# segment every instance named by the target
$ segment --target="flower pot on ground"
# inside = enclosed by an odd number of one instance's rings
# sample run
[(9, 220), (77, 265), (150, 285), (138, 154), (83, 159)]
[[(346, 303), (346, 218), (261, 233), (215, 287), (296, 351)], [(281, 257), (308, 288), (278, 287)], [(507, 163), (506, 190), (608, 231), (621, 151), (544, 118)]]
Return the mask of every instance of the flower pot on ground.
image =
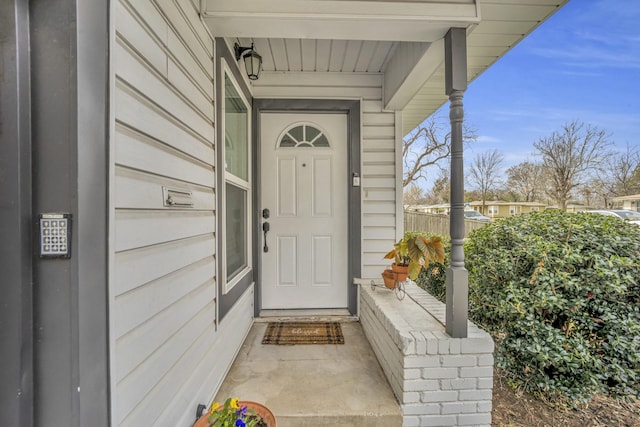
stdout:
[(427, 267), (433, 261), (444, 262), (444, 248), (440, 237), (436, 236), (431, 236), (423, 233), (411, 232), (407, 232), (394, 246), (392, 250), (385, 255), (385, 259), (394, 259), (396, 265), (401, 266), (406, 266), (408, 270), (408, 277), (415, 281), (423, 267)]
[(276, 418), (272, 411), (263, 404), (251, 401), (240, 401), (236, 398), (228, 398), (223, 407), (214, 401), (209, 410), (197, 420), (193, 427), (277, 427)]

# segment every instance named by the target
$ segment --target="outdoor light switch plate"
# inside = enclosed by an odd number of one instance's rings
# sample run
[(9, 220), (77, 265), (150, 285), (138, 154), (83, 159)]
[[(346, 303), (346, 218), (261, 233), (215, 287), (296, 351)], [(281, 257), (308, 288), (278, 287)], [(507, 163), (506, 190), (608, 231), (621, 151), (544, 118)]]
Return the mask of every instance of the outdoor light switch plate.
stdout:
[(71, 243), (71, 213), (44, 213), (39, 215), (39, 224), (40, 258), (71, 258), (71, 253), (70, 247)]

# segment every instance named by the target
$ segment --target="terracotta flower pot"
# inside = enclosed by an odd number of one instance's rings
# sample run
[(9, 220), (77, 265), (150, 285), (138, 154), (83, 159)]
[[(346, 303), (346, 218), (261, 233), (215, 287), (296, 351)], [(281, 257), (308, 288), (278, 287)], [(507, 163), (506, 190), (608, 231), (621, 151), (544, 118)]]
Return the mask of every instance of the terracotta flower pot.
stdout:
[(409, 266), (407, 265), (398, 265), (394, 262), (391, 267), (392, 267), (392, 270), (396, 276), (398, 281), (403, 281), (407, 280)]
[(396, 274), (394, 274), (392, 270), (386, 268), (382, 274), (382, 276), (383, 280), (386, 287), (390, 289), (394, 289), (396, 286)]
[[(240, 407), (246, 406), (249, 410), (253, 410), (255, 414), (261, 417), (268, 427), (277, 427), (277, 424), (275, 416), (271, 410), (262, 404), (256, 402), (250, 401), (239, 401), (238, 403)], [(210, 427), (211, 425), (208, 421), (209, 413), (208, 411), (199, 418), (193, 426), (194, 427)]]

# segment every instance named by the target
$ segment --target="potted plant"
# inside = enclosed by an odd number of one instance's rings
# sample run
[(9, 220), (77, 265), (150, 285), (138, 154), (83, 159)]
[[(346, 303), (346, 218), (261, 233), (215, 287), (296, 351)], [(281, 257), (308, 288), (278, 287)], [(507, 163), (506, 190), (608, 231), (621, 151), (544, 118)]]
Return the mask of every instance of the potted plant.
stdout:
[[(385, 255), (385, 259), (395, 259), (390, 271), (386, 270), (383, 274), (383, 278), (387, 287), (395, 288), (395, 281), (404, 281), (408, 277), (414, 280), (417, 278), (422, 268), (428, 266), (430, 262), (435, 261), (440, 262), (444, 262), (444, 248), (440, 237), (436, 236), (430, 236), (422, 233), (412, 232), (407, 232), (398, 242), (394, 244), (394, 248)], [(391, 281), (394, 281), (391, 287)]]
[[(212, 403), (210, 409), (204, 414), (198, 418), (193, 427), (277, 427), (275, 416), (267, 407), (257, 402), (245, 401), (240, 401), (236, 398), (228, 398), (222, 406), (216, 402)], [(204, 404), (200, 406), (204, 409)]]

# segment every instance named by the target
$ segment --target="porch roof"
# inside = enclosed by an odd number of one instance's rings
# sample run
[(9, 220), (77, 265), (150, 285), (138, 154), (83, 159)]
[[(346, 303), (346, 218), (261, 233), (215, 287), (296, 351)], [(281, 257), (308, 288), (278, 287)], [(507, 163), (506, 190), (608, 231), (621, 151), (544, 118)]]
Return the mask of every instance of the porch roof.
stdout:
[(467, 79), (471, 82), (569, 0), (272, 0), (201, 0), (200, 7), (203, 18), (213, 35), (227, 38), (231, 44), (237, 42), (244, 46), (254, 43), (256, 50), (263, 56), (263, 72), (270, 73), (303, 72), (366, 73), (384, 75), (384, 108), (402, 111), (404, 135), (409, 132), (448, 100), (444, 92), (444, 36), (450, 27), (462, 27), (467, 29)]

